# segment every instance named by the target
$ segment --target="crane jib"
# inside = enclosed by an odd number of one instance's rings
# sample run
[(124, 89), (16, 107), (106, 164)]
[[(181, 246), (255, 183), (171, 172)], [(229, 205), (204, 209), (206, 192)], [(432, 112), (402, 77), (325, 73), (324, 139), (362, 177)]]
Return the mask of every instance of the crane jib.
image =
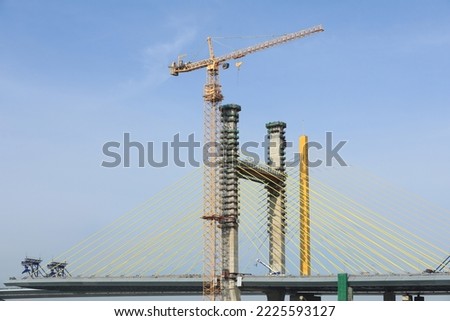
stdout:
[(315, 33), (324, 31), (322, 24), (314, 27), (283, 35), (267, 41), (245, 48), (237, 50), (219, 57), (212, 57), (194, 62), (182, 62), (184, 61), (173, 62), (171, 66), (169, 66), (171, 74), (176, 76), (179, 73), (187, 72), (211, 66), (217, 67), (220, 64), (229, 60), (240, 59), (248, 54), (263, 50), (268, 48), (310, 35)]

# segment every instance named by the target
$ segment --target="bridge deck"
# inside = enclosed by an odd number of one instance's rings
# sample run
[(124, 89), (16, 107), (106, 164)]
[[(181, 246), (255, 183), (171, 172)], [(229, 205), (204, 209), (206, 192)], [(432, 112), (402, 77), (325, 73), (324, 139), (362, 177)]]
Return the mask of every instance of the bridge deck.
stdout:
[[(48, 278), (13, 280), (5, 282), (5, 286), (14, 287), (0, 290), (0, 299), (10, 299), (31, 297), (63, 297), (86, 296), (124, 296), (153, 295), (193, 295), (202, 293), (202, 279), (198, 277), (186, 277), (163, 276), (159, 277), (125, 277), (79, 278), (75, 277), (63, 279), (59, 278)], [(402, 275), (349, 275), (349, 284), (353, 289), (353, 294), (367, 294), (380, 295), (386, 292), (392, 292), (398, 294), (450, 294), (450, 273), (439, 273), (434, 274)], [(273, 290), (285, 290), (286, 294), (303, 293), (313, 293), (318, 295), (337, 294), (337, 276), (318, 276), (306, 277), (284, 276), (244, 276), (241, 291), (245, 294), (258, 294)]]

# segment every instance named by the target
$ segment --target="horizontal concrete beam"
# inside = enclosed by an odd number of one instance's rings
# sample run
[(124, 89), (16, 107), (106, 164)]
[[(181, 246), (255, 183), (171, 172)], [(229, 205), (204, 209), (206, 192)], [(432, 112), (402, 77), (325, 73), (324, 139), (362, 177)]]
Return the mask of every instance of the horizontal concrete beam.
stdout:
[(286, 175), (279, 171), (271, 168), (265, 165), (257, 165), (251, 162), (244, 160), (238, 160), (238, 163), (236, 167), (239, 177), (250, 180), (256, 182), (269, 184), (270, 183), (278, 185), (285, 181)]
[[(161, 277), (83, 278), (76, 277), (63, 279), (55, 278), (49, 278), (10, 280), (5, 285), (18, 287), (39, 289), (47, 291), (56, 291), (61, 293), (47, 292), (48, 297), (57, 297), (58, 294), (70, 296), (106, 296), (111, 295), (122, 296), (153, 295), (190, 295), (202, 293), (202, 280), (201, 276), (188, 278), (184, 277)], [(382, 295), (386, 292), (401, 294), (405, 293), (426, 295), (433, 294), (439, 295), (450, 294), (450, 273), (441, 273), (437, 274), (395, 275), (349, 275), (348, 283), (353, 289), (353, 294), (365, 294)], [(305, 293), (312, 293), (320, 295), (337, 293), (337, 275), (329, 276), (313, 276), (309, 277), (287, 276), (244, 276), (240, 290), (244, 293), (263, 293), (275, 289), (286, 289), (286, 294)], [(0, 290), (0, 299), (10, 299), (14, 291), (32, 291), (28, 289), (9, 288)], [(26, 296), (25, 292), (20, 293)]]

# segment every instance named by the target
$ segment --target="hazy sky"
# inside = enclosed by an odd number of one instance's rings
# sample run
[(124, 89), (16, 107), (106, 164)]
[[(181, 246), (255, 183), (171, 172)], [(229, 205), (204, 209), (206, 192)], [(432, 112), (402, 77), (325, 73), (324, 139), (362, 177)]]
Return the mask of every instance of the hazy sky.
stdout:
[(0, 0), (0, 143), (2, 148), (0, 160), (0, 282), (21, 272), (20, 260), (26, 255), (50, 259), (138, 204), (191, 169), (176, 167), (173, 163), (167, 168), (138, 168), (136, 158), (132, 159), (132, 168), (103, 168), (102, 145), (109, 141), (122, 141), (124, 132), (128, 132), (133, 140), (158, 143), (171, 140), (178, 132), (183, 139), (193, 132), (199, 140), (202, 136), (202, 90), (206, 72), (202, 70), (171, 77), (167, 67), (180, 54), (188, 54), (184, 59), (192, 61), (208, 57), (206, 36), (234, 36), (215, 41), (216, 53), (221, 54), (268, 38), (246, 36), (279, 35), (323, 23), (326, 32), (245, 57), (239, 71), (233, 66), (220, 74), (226, 103), (241, 104), (241, 140), (262, 141), (266, 122), (279, 120), (288, 122), (288, 139), (295, 141), (300, 133), (307, 133), (312, 140), (324, 141), (326, 132), (331, 130), (336, 140), (348, 140), (341, 154), (349, 164), (363, 167), (444, 207), (450, 208), (450, 172), (447, 168), (450, 158), (450, 1), (428, 1), (331, 1), (143, 1)]

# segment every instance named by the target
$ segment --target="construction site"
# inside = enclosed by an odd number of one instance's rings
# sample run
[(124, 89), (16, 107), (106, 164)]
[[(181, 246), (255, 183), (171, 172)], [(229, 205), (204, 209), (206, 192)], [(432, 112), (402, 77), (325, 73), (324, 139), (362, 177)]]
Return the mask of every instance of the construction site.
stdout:
[[(366, 207), (331, 190), (318, 193), (310, 184), (309, 140), (307, 135), (298, 136), (298, 167), (288, 169), (286, 155), (288, 121), (277, 119), (265, 123), (267, 149), (264, 162), (256, 163), (240, 156), (240, 114), (247, 110), (236, 103), (223, 104), (224, 96), (219, 76), (220, 71), (228, 69), (233, 61), (239, 69), (240, 59), (255, 53), (323, 32), (324, 28), (320, 25), (272, 38), (266, 41), (216, 57), (211, 37), (207, 38), (209, 57), (198, 61), (184, 61), (181, 56), (169, 66), (170, 75), (176, 76), (202, 69), (206, 70), (206, 81), (203, 92), (203, 139), (208, 148), (206, 164), (201, 170), (200, 187), (195, 185), (193, 180), (187, 179), (192, 186), (181, 193), (165, 192), (161, 196), (163, 207), (156, 207), (157, 202), (149, 202), (144, 210), (140, 210), (88, 238), (42, 267), (42, 259), (27, 257), (21, 262), (25, 279), (12, 278), (5, 283), (9, 288), (0, 291), (0, 299), (87, 296), (185, 295), (202, 294), (203, 298), (212, 301), (240, 301), (243, 294), (264, 294), (269, 301), (283, 301), (288, 294), (291, 301), (319, 301), (323, 295), (335, 295), (342, 301), (352, 300), (354, 295), (381, 295), (385, 301), (395, 300), (397, 295), (408, 301), (422, 301), (425, 295), (446, 295), (450, 293), (450, 275), (447, 271), (450, 258), (445, 250), (398, 226)], [(246, 216), (259, 212), (260, 216), (250, 224), (250, 233), (259, 232), (264, 238), (252, 251), (262, 256), (250, 258), (265, 270), (262, 276), (255, 276), (241, 269), (241, 224), (247, 220)], [(143, 212), (145, 219), (153, 218), (147, 211), (155, 210), (160, 218), (167, 214), (164, 223), (151, 221), (141, 224), (137, 219)], [(201, 262), (191, 260), (190, 252), (197, 248), (201, 240)], [(201, 194), (201, 204), (191, 205), (195, 197), (189, 194), (195, 187)], [(322, 216), (311, 216), (311, 204), (323, 206)], [(327, 271), (327, 275), (313, 274), (314, 260)], [(201, 238), (183, 224), (195, 226), (201, 220)], [(192, 216), (180, 220), (175, 214), (191, 208)], [(162, 273), (168, 268), (179, 267), (184, 273)], [(323, 232), (316, 234), (311, 231), (318, 227), (327, 227), (329, 220), (334, 220)], [(352, 267), (360, 271), (359, 276), (348, 272)], [(258, 238), (250, 236), (247, 242), (254, 242)], [(173, 245), (174, 254), (165, 253)], [(165, 256), (169, 260), (164, 264), (160, 263)], [(292, 249), (298, 253), (287, 256)], [(414, 273), (404, 272), (413, 267)], [(259, 251), (265, 245), (267, 252)], [(379, 274), (378, 269), (389, 272)], [(321, 264), (318, 255), (326, 262)], [(173, 235), (185, 235), (178, 239)]]

